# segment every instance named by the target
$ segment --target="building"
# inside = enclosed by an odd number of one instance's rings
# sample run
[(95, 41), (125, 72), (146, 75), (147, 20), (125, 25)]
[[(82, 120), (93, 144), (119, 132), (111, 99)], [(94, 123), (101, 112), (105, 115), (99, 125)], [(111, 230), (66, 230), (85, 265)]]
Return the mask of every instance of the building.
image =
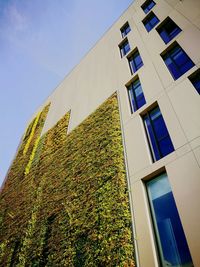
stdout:
[(23, 137), (17, 154), (9, 171), (1, 195), (1, 266), (139, 266), (144, 267), (167, 266), (200, 266), (200, 215), (199, 211), (200, 203), (200, 80), (200, 0), (136, 0), (64, 80), (34, 115)]

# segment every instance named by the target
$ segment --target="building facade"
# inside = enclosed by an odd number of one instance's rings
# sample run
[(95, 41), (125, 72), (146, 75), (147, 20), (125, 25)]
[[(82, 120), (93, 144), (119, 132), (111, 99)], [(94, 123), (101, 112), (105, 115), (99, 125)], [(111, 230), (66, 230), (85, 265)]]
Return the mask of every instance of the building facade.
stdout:
[[(26, 259), (30, 254), (28, 247), (41, 225), (37, 224), (37, 218), (47, 219), (46, 226), (39, 252), (40, 258), (35, 266), (139, 266), (144, 267), (167, 266), (200, 266), (200, 215), (199, 211), (200, 203), (200, 62), (200, 0), (136, 0), (124, 13), (82, 60), (66, 77), (36, 113), (23, 138), (18, 154), (11, 167), (2, 192), (2, 221), (9, 225), (16, 223), (18, 212), (12, 211), (6, 213), (15, 203), (8, 199), (11, 194), (16, 194), (14, 180), (21, 184), (18, 190), (18, 195), (13, 195), (12, 199), (25, 198), (17, 208), (21, 208), (21, 217), (25, 212), (27, 216), (19, 220), (23, 226), (24, 240), (13, 243), (12, 251), (6, 255), (5, 249), (10, 241), (4, 241), (2, 248), (2, 262), (17, 262), (16, 266), (29, 266)], [(64, 210), (53, 206), (55, 202), (66, 198), (67, 194), (72, 191), (76, 195), (79, 206), (74, 205), (73, 214), (80, 209), (79, 218), (73, 219), (69, 206), (75, 199), (70, 195), (69, 203), (61, 203), (68, 215), (67, 222), (62, 222), (70, 228), (66, 237), (63, 233), (63, 238), (70, 239), (78, 229), (86, 229), (84, 221), (76, 225), (77, 220), (88, 217), (95, 222), (89, 226), (99, 233), (95, 236), (87, 229), (72, 241), (80, 246), (72, 245), (70, 252), (66, 248), (70, 244), (65, 244), (65, 255), (74, 255), (76, 260), (69, 256), (63, 262), (63, 257), (50, 261), (51, 256), (44, 244), (49, 237), (51, 247), (55, 240), (52, 234), (47, 234), (53, 224), (57, 219), (46, 206), (54, 207), (60, 215)], [(94, 191), (98, 199), (95, 210), (99, 222), (105, 220), (105, 225), (113, 225), (112, 229), (107, 226), (97, 227), (92, 208), (88, 208), (86, 214), (83, 211)], [(79, 177), (84, 177), (84, 189), (73, 191), (74, 185), (70, 185), (66, 192), (58, 182)], [(68, 146), (68, 154), (61, 154), (61, 159), (65, 155), (68, 160), (62, 164), (56, 151), (61, 151), (63, 146)], [(2, 231), (7, 232), (7, 240), (17, 236), (17, 230), (9, 230), (2, 223)], [(49, 200), (42, 210), (46, 210), (43, 214), (40, 208), (43, 198)], [(48, 178), (45, 169), (51, 169), (52, 185)], [(96, 186), (91, 183), (95, 177), (101, 177)], [(61, 199), (56, 193), (52, 201), (49, 196), (54, 194), (54, 189), (61, 194)], [(51, 148), (46, 150), (39, 156), (43, 145)], [(74, 165), (70, 165), (73, 160), (70, 156), (78, 157)], [(36, 192), (34, 200), (30, 197), (32, 191)], [(71, 176), (63, 171), (70, 168)], [(75, 171), (80, 161), (83, 166)], [(106, 231), (110, 232), (110, 236), (103, 236)], [(96, 257), (88, 256), (88, 250)], [(40, 142), (43, 136), (47, 136), (45, 141)], [(81, 185), (81, 180), (77, 178), (76, 182)], [(88, 201), (79, 196), (86, 196), (86, 192)], [(121, 188), (116, 194), (115, 188)], [(25, 207), (32, 207), (28, 212)], [(59, 237), (55, 244), (60, 244)], [(60, 216), (57, 222), (61, 225)], [(101, 201), (102, 195), (107, 197)], [(121, 177), (116, 180), (112, 177)], [(26, 152), (29, 156), (25, 159)], [(110, 215), (114, 220), (109, 219)]]

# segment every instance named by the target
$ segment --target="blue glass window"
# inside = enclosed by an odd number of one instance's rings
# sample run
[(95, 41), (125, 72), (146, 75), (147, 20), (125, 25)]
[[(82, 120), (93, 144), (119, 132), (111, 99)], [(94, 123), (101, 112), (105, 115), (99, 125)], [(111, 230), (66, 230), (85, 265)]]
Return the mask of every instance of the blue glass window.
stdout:
[(121, 57), (125, 56), (130, 50), (130, 46), (128, 40), (125, 40), (119, 47), (120, 49)]
[(199, 95), (200, 93), (200, 69), (199, 69), (189, 77), (189, 79), (195, 88)]
[(121, 29), (121, 34), (123, 38), (131, 31), (131, 29), (128, 23), (128, 21)]
[(156, 161), (162, 158), (170, 153), (174, 151), (174, 148), (165, 123), (159, 107), (157, 105), (157, 107), (149, 111), (143, 118), (146, 131), (152, 155), (154, 161)]
[(185, 73), (194, 66), (194, 64), (193, 62), (181, 47), (176, 43), (173, 47), (162, 55), (162, 57), (165, 63), (174, 79), (175, 80), (177, 79)]
[(151, 181), (147, 182), (147, 189), (153, 221), (159, 250), (160, 254), (161, 266), (183, 267), (187, 266), (190, 267), (194, 267), (184, 232), (178, 212), (171, 188), (166, 173), (163, 173)]
[(152, 30), (159, 22), (159, 20), (156, 15), (152, 12), (143, 20), (143, 23), (145, 27), (148, 32)]
[(128, 56), (129, 65), (131, 70), (131, 74), (132, 73), (136, 72), (139, 68), (143, 66), (143, 62), (138, 50), (136, 50), (129, 58)]
[(157, 29), (156, 29), (161, 37), (165, 43), (166, 44), (181, 32), (181, 30), (171, 18), (167, 17)]
[(152, 0), (149, 0), (145, 1), (145, 2), (141, 7), (146, 14), (155, 6), (155, 2)]
[(133, 112), (137, 110), (145, 104), (146, 102), (143, 92), (141, 84), (139, 78), (138, 78), (132, 82), (127, 88), (128, 90), (128, 94), (131, 107), (131, 111)]

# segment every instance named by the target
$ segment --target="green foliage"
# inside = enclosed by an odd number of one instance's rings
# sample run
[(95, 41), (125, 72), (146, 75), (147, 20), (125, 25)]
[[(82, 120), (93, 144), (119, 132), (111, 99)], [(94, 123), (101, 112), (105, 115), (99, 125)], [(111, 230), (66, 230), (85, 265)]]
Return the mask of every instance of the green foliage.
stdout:
[[(30, 165), (29, 170), (24, 177), (30, 182), (22, 187), (26, 198), (27, 208), (17, 212), (16, 216), (27, 214), (25, 224), (20, 228), (21, 235), (20, 248), (17, 253), (18, 257), (14, 257), (11, 261), (16, 266), (71, 266), (75, 267), (102, 266), (114, 266), (123, 267), (134, 266), (134, 252), (131, 228), (131, 221), (124, 163), (123, 151), (117, 97), (113, 95), (75, 129), (67, 135), (69, 112), (51, 129), (40, 139), (37, 145), (32, 144), (32, 157), (30, 152), (24, 168)], [(4, 240), (16, 240), (16, 234), (15, 225), (10, 222), (7, 226), (10, 230), (9, 235), (3, 235)], [(3, 190), (3, 201), (8, 209), (6, 194), (9, 195), (9, 186)], [(1, 258), (3, 263), (7, 262), (9, 252)], [(16, 223), (17, 217), (13, 217), (13, 222)], [(31, 164), (27, 165), (31, 157)]]

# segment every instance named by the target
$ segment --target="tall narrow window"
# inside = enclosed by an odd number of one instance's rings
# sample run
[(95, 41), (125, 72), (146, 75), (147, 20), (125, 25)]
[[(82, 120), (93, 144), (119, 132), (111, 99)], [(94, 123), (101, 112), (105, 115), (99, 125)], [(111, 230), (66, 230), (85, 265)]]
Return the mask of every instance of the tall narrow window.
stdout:
[(194, 66), (194, 63), (181, 47), (175, 41), (175, 44), (169, 49), (161, 55), (166, 65), (174, 79), (175, 80), (177, 79), (185, 73)]
[(189, 79), (195, 88), (199, 95), (200, 93), (200, 69), (199, 69), (189, 77)]
[(145, 27), (148, 32), (152, 30), (159, 22), (159, 20), (156, 15), (152, 12), (143, 20), (143, 23)]
[(131, 29), (128, 22), (121, 28), (121, 34), (123, 38), (131, 31)]
[(137, 48), (134, 53), (130, 56), (129, 55), (128, 60), (131, 72), (132, 73), (136, 72), (137, 70), (143, 66), (143, 62), (138, 50)]
[(181, 30), (171, 18), (167, 17), (162, 23), (161, 25), (157, 27), (157, 31), (165, 43), (166, 44), (170, 41), (181, 32)]
[(147, 189), (150, 205), (153, 220), (158, 247), (160, 254), (161, 266), (166, 267), (166, 266), (179, 267), (194, 267), (192, 261), (188, 246), (184, 232), (178, 212), (171, 188), (166, 173), (160, 175), (151, 181), (147, 182)]
[(130, 50), (130, 46), (128, 41), (126, 38), (126, 40), (122, 42), (119, 46), (120, 51), (121, 55), (121, 57), (125, 56)]
[(141, 7), (146, 14), (155, 6), (155, 2), (152, 0), (149, 0), (145, 1), (145, 2)]
[(132, 113), (137, 110), (145, 104), (146, 102), (143, 92), (141, 84), (139, 78), (137, 78), (128, 86), (127, 87), (129, 99), (131, 107), (131, 109)]
[(162, 158), (175, 150), (173, 145), (169, 134), (165, 123), (159, 107), (158, 106), (148, 112), (147, 113), (143, 118), (144, 123), (149, 143), (152, 155), (154, 161), (156, 161)]

